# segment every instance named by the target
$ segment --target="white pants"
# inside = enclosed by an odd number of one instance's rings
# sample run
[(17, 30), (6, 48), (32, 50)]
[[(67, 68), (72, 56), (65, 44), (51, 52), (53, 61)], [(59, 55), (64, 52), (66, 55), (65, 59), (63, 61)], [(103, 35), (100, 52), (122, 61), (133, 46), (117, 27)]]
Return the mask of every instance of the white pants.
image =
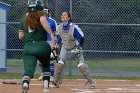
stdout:
[[(62, 46), (61, 49), (59, 59), (60, 57), (60, 61), (61, 59), (65, 61), (68, 59), (68, 52), (69, 52), (73, 49), (67, 49)], [(84, 60), (83, 53), (81, 53), (77, 56), (76, 54), (75, 57), (77, 61), (77, 64), (82, 63), (84, 63)]]

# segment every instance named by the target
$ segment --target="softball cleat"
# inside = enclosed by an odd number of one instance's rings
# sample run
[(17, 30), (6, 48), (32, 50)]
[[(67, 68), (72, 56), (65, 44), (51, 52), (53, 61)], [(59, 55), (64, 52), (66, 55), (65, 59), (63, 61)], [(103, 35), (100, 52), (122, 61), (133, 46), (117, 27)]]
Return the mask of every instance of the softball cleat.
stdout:
[(50, 82), (53, 82), (54, 81), (54, 77), (51, 76), (50, 78)]
[(48, 88), (44, 88), (43, 93), (51, 93), (50, 89)]
[(95, 88), (95, 84), (93, 82), (92, 84), (88, 84), (88, 86), (90, 89), (94, 89)]
[(43, 79), (43, 74), (42, 72), (38, 79), (40, 81), (44, 80)]
[(57, 83), (53, 81), (52, 84), (58, 88), (59, 88), (59, 83)]
[(28, 93), (29, 87), (30, 86), (26, 83), (25, 82), (22, 86), (22, 93)]

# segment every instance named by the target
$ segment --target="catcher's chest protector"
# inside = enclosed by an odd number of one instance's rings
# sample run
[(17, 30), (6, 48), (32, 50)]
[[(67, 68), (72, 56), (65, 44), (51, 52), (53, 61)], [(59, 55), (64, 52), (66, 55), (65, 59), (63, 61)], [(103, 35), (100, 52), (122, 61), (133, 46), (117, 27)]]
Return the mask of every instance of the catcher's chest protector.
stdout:
[(63, 47), (67, 49), (71, 49), (75, 46), (76, 42), (76, 40), (73, 35), (74, 31), (74, 25), (76, 25), (72, 23), (72, 24), (69, 30), (65, 30), (64, 31), (63, 26), (61, 23), (58, 27), (59, 34), (62, 40), (63, 46)]

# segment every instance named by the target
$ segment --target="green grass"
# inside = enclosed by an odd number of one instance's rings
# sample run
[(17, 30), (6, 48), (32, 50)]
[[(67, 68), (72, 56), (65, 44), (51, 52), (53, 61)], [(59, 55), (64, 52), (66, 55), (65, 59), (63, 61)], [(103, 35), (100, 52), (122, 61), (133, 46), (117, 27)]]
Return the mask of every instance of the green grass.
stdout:
[[(103, 71), (105, 70), (118, 72), (119, 74), (119, 71), (134, 72), (140, 72), (140, 58), (118, 58), (114, 59), (85, 59), (85, 61), (88, 65), (91, 70), (102, 70), (100, 71), (104, 70)], [(7, 66), (10, 67), (23, 67), (23, 63), (21, 59), (8, 59), (7, 62)], [(112, 77), (94, 76), (95, 79), (125, 79), (136, 80), (140, 80), (140, 78), (138, 77)], [(22, 74), (12, 73), (0, 73), (0, 78), (4, 78), (2, 79), (9, 78), (19, 78), (19, 80), (22, 76)], [(79, 75), (75, 75), (69, 76), (65, 75), (64, 78), (69, 79), (78, 79), (83, 78), (83, 77)], [(72, 61), (71, 68), (73, 69), (77, 69), (77, 65), (76, 61)], [(40, 75), (35, 75), (35, 79), (36, 78)], [(67, 69), (69, 65), (67, 61)]]
[[(84, 61), (89, 65), (87, 66), (91, 69), (99, 70), (103, 70), (118, 71), (125, 71), (136, 72), (140, 72), (139, 65), (140, 67), (140, 58), (125, 58), (119, 59), (120, 58), (116, 59), (90, 59), (90, 60), (88, 59)], [(72, 61), (72, 69), (75, 69), (77, 66), (76, 61)], [(67, 65), (68, 66), (69, 66), (68, 62)]]
[[(140, 78), (138, 77), (118, 77), (104, 76), (94, 76), (93, 79), (101, 79), (114, 80), (140, 80)], [(65, 75), (64, 78), (67, 79), (85, 79), (81, 76), (80, 78), (79, 75), (75, 75), (69, 76), (70, 75)]]
[(23, 60), (21, 59), (7, 59), (7, 64), (5, 64), (9, 67), (23, 67)]
[[(85, 61), (88, 65), (90, 69), (102, 70), (106, 70), (121, 71), (125, 71), (136, 72), (140, 72), (139, 65), (140, 67), (140, 58), (123, 58), (121, 59), (92, 59), (88, 60), (90, 59), (85, 60)], [(7, 66), (10, 67), (23, 67), (23, 63), (21, 59), (8, 59), (7, 62)], [(72, 61), (72, 69), (77, 69), (77, 65), (76, 61)], [(67, 66), (69, 66), (69, 64), (67, 61)]]
[[(140, 80), (140, 78), (138, 77), (108, 77), (98, 76), (94, 76), (94, 79), (101, 79), (114, 80)], [(21, 79), (22, 78), (22, 74), (20, 73), (0, 73), (0, 79)], [(80, 78), (79, 75), (74, 75), (70, 76), (68, 75), (64, 75), (64, 79), (85, 79), (81, 76)], [(39, 76), (39, 74), (35, 74), (34, 79), (37, 79)]]
[(87, 64), (89, 65), (89, 68), (99, 69), (103, 69), (102, 68), (106, 70), (110, 70), (121, 71), (127, 71), (136, 72), (134, 71), (140, 72), (139, 65), (140, 67), (140, 58), (130, 58), (132, 59), (128, 58), (124, 58), (122, 59), (110, 59), (98, 60), (94, 60), (94, 58), (91, 62), (91, 60), (87, 60)]
[[(3, 72), (4, 73), (0, 73), (0, 79), (21, 79), (22, 77), (22, 73), (15, 73)], [(39, 74), (35, 74), (34, 78), (38, 78), (39, 76)]]

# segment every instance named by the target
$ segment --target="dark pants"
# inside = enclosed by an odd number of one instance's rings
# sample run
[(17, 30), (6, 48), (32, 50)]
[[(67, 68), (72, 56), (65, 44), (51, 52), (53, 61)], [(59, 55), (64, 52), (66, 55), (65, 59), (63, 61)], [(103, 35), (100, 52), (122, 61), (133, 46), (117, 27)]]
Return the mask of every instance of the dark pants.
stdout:
[(45, 41), (30, 41), (32, 42), (27, 42), (24, 47), (24, 52), (23, 57), (24, 67), (25, 73), (24, 71), (24, 76), (30, 76), (28, 77), (33, 78), (37, 62), (38, 59), (40, 63), (41, 62), (43, 68), (43, 72), (50, 72), (50, 60), (51, 48), (49, 44)]

